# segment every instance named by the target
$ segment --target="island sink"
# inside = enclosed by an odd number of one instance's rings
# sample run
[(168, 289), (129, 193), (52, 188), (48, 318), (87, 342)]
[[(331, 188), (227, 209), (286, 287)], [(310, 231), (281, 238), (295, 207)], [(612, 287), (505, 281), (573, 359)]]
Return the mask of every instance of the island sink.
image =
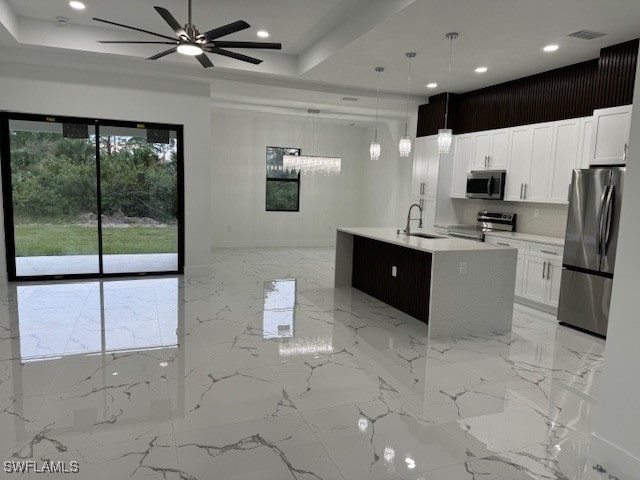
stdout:
[(442, 236), (424, 233), (410, 233), (410, 236), (421, 237), (419, 238), (438, 239), (445, 239), (447, 238)]

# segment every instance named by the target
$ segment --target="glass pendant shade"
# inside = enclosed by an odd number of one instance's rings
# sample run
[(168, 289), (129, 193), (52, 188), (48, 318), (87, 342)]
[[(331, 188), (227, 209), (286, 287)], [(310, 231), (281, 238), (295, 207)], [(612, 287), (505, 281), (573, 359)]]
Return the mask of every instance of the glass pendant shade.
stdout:
[(449, 153), (452, 142), (452, 129), (440, 129), (438, 132), (437, 142), (438, 148), (439, 153)]
[(406, 158), (410, 155), (412, 147), (412, 137), (408, 135), (402, 136), (399, 142), (399, 149), (400, 157)]
[(373, 141), (370, 146), (370, 158), (372, 161), (376, 161), (380, 158), (381, 152), (381, 146), (379, 142), (377, 141)]

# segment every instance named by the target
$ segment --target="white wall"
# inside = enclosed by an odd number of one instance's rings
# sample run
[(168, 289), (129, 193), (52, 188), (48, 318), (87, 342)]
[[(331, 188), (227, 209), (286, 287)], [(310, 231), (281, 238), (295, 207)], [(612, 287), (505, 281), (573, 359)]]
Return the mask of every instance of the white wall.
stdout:
[[(190, 274), (208, 273), (211, 260), (210, 243), (211, 233), (211, 203), (210, 190), (211, 168), (210, 85), (183, 81), (178, 82), (158, 80), (154, 78), (92, 72), (67, 68), (55, 68), (4, 62), (0, 62), (0, 110), (56, 115), (66, 115), (136, 121), (180, 124), (184, 125), (185, 163), (185, 184), (186, 272)], [(0, 232), (0, 275), (6, 280), (4, 232)]]
[(300, 212), (265, 212), (266, 179), (265, 166), (267, 146), (297, 147), (302, 149), (302, 154), (313, 154), (313, 133), (311, 117), (291, 116), (214, 108), (212, 115), (212, 152), (210, 156), (213, 166), (211, 182), (212, 200), (213, 247), (300, 246), (327, 246), (335, 244), (336, 227), (365, 225), (362, 213), (362, 196), (368, 151), (366, 129), (357, 126), (353, 127), (343, 121), (330, 121), (316, 116), (316, 154), (342, 157), (342, 173), (338, 176), (302, 176), (300, 188)]
[[(362, 211), (363, 226), (386, 227), (404, 227), (408, 209), (411, 203), (411, 186), (413, 167), (413, 151), (409, 158), (399, 158), (398, 143), (404, 132), (404, 123), (398, 122), (380, 122), (378, 129), (378, 138), (381, 145), (381, 155), (378, 161), (369, 160), (369, 146), (374, 137), (374, 128), (367, 129), (365, 144), (364, 188), (362, 194), (363, 213)], [(415, 134), (415, 124), (411, 123), (408, 128), (411, 134)]]
[(606, 347), (604, 371), (599, 407), (596, 413), (595, 434), (590, 453), (597, 461), (607, 467), (608, 471), (622, 479), (638, 478), (640, 467), (640, 441), (638, 437), (640, 430), (640, 411), (638, 407), (640, 399), (640, 376), (638, 372), (638, 344), (640, 340), (640, 319), (638, 313), (638, 302), (640, 262), (638, 243), (640, 236), (640, 216), (637, 209), (640, 204), (640, 99), (640, 63), (636, 79), (628, 164), (625, 179), (618, 246)]

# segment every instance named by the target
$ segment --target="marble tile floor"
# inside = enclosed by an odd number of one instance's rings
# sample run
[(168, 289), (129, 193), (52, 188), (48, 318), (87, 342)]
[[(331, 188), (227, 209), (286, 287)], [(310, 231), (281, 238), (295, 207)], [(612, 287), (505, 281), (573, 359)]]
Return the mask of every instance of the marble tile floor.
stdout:
[[(174, 277), (11, 285), (0, 291), (0, 458), (10, 462), (34, 461), (41, 470), (44, 461), (78, 462), (79, 472), (71, 478), (90, 479), (358, 480), (363, 479), (416, 480), (600, 480), (609, 478), (593, 471), (587, 452), (602, 372), (604, 341), (558, 325), (551, 317), (516, 305), (513, 334), (429, 342), (424, 324), (353, 289), (333, 289), (333, 250), (327, 249), (217, 250), (209, 278)], [(3, 473), (0, 478), (65, 478), (64, 474)]]

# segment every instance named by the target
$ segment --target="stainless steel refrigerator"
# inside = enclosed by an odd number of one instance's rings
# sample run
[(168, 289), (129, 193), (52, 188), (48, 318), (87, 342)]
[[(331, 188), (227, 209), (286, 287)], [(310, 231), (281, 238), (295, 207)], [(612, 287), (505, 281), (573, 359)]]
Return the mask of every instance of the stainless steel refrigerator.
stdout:
[(574, 171), (570, 191), (569, 205), (558, 315), (558, 321), (583, 329), (599, 335), (606, 336), (616, 255), (621, 202), (622, 198), (625, 168), (620, 166), (610, 168), (593, 168)]

